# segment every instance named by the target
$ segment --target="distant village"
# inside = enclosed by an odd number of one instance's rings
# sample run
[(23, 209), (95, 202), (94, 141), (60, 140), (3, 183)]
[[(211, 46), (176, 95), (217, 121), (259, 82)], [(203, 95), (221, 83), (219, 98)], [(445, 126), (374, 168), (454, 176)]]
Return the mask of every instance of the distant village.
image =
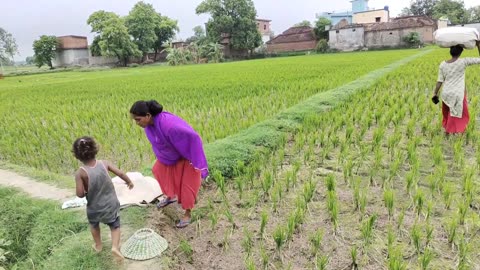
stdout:
[[(413, 32), (418, 33), (421, 44), (433, 43), (436, 29), (453, 26), (447, 18), (436, 20), (426, 16), (408, 16), (392, 18), (388, 5), (380, 9), (371, 9), (368, 5), (368, 0), (351, 0), (351, 10), (340, 12), (324, 12), (316, 14), (317, 18), (323, 17), (331, 21), (331, 25), (326, 26), (328, 45), (329, 49), (335, 51), (352, 51), (378, 49), (406, 47), (405, 37)], [(313, 51), (317, 47), (318, 39), (314, 32), (314, 27), (305, 25), (291, 27), (277, 35), (273, 35), (271, 28), (272, 21), (268, 19), (261, 19), (257, 18), (256, 22), (258, 30), (262, 37), (262, 45), (255, 51), (267, 54), (276, 54)], [(55, 67), (113, 65), (119, 61), (116, 57), (94, 56), (89, 49), (87, 37), (74, 35), (56, 37), (58, 41), (57, 51), (53, 63)], [(229, 47), (229, 37), (225, 36), (220, 42), (225, 57), (229, 58), (242, 55)], [(148, 54), (148, 60), (152, 62), (165, 61), (167, 55), (165, 51), (155, 54)], [(174, 41), (170, 44), (175, 48), (180, 48), (189, 46), (189, 41)], [(480, 23), (460, 25), (480, 29)], [(129, 62), (133, 63), (145, 61), (140, 58), (132, 58)]]

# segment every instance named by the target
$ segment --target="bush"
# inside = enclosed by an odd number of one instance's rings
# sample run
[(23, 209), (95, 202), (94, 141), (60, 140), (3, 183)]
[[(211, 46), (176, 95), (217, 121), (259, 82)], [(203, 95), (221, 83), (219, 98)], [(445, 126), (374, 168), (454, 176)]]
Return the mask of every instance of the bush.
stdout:
[(141, 66), (137, 63), (132, 63), (127, 65), (129, 66), (127, 67), (134, 68)]
[(327, 53), (329, 51), (329, 47), (328, 42), (326, 39), (320, 39), (317, 44), (315, 50), (318, 53)]
[(410, 32), (409, 34), (403, 37), (403, 41), (409, 45), (411, 47), (417, 47), (422, 44), (422, 42), (420, 38), (420, 34), (417, 32)]

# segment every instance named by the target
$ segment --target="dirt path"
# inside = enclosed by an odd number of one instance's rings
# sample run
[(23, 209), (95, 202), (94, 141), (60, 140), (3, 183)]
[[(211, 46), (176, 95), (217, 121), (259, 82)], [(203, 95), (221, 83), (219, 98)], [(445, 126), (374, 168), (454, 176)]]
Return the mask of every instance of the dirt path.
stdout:
[(58, 201), (64, 201), (75, 196), (72, 190), (61, 189), (44, 183), (38, 182), (24, 176), (22, 176), (16, 173), (0, 169), (0, 186), (5, 186), (18, 188), (24, 192), (35, 198), (55, 200)]

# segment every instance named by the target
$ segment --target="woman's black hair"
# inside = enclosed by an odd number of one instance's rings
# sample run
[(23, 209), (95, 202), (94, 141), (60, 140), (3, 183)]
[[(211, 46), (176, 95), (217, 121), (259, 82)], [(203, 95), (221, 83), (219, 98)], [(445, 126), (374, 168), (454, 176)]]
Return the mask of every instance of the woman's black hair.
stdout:
[(462, 54), (463, 50), (464, 50), (462, 46), (458, 45), (454, 46), (453, 45), (450, 49), (450, 53), (452, 57), (458, 57)]
[(77, 159), (83, 162), (89, 161), (90, 160), (95, 159), (96, 155), (98, 152), (98, 147), (95, 141), (92, 137), (85, 136), (75, 140), (72, 151)]
[(155, 100), (146, 101), (140, 100), (141, 101), (136, 101), (132, 106), (130, 110), (130, 113), (137, 116), (145, 116), (148, 114), (152, 114), (150, 115), (155, 116), (157, 115), (163, 111), (163, 106), (160, 104)]

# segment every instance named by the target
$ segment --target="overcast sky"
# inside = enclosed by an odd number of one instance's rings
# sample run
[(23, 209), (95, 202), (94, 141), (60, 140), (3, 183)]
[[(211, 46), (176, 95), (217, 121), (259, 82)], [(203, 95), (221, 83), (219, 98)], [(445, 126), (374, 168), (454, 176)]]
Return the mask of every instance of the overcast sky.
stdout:
[[(32, 42), (41, 35), (74, 35), (87, 36), (89, 44), (93, 37), (86, 22), (90, 14), (99, 10), (112, 11), (122, 16), (126, 15), (138, 0), (84, 0), (80, 1), (66, 0), (1, 0), (0, 26), (12, 34), (16, 40), (19, 47), (20, 55), (15, 56), (15, 60), (24, 60), (26, 56), (33, 55)], [(315, 14), (325, 11), (351, 10), (351, 4), (349, 0), (253, 0), (256, 8), (258, 17), (272, 20), (271, 27), (275, 34), (279, 34), (294, 24), (303, 20), (315, 21)], [(145, 2), (151, 3), (158, 12), (171, 18), (178, 20), (180, 29), (179, 38), (184, 39), (192, 35), (192, 28), (198, 25), (203, 25), (208, 19), (208, 15), (195, 15), (195, 9), (202, 0), (181, 0), (177, 1), (157, 0), (145, 0)], [(391, 16), (397, 16), (408, 1), (402, 0), (369, 0), (369, 7), (379, 9), (389, 5), (391, 12)], [(480, 4), (480, 0), (465, 0), (465, 5), (469, 7)]]

